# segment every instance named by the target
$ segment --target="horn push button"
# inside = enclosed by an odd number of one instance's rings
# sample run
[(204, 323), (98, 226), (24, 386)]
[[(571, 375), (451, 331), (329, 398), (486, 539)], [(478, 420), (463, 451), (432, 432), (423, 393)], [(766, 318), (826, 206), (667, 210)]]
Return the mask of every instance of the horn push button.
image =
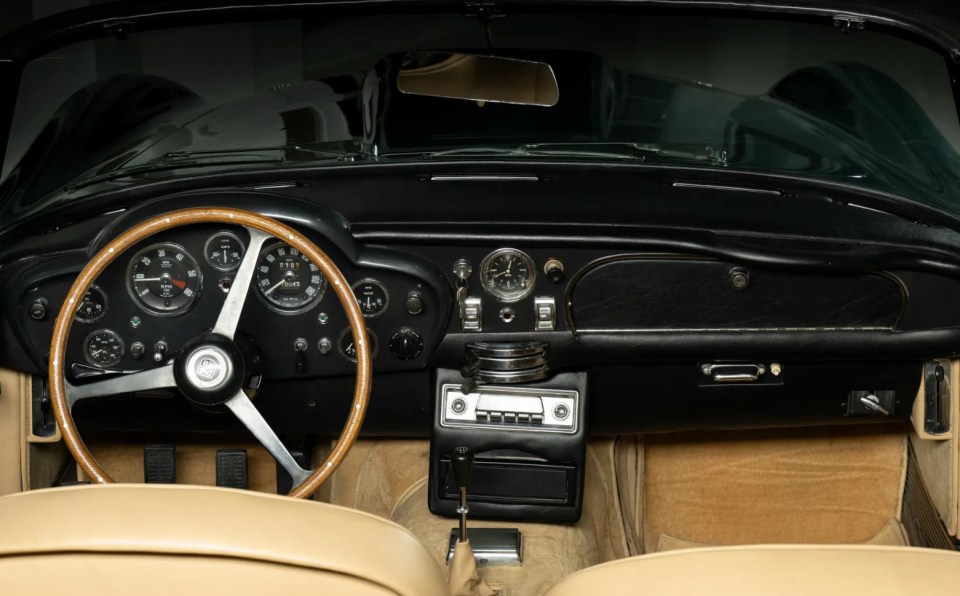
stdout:
[(190, 401), (202, 406), (213, 406), (222, 404), (234, 396), (242, 386), (245, 375), (245, 364), (242, 354), (235, 344), (225, 337), (213, 334), (207, 334), (191, 340), (179, 354), (174, 365), (174, 373), (177, 386)]

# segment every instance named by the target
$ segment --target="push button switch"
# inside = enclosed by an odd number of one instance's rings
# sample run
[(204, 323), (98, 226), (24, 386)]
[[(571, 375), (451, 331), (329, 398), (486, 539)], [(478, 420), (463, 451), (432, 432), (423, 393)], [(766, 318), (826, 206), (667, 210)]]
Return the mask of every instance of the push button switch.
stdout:
[(462, 323), (462, 331), (473, 331), (477, 332), (482, 331), (482, 305), (480, 297), (467, 297), (464, 301)]
[(536, 297), (534, 301), (536, 319), (535, 328), (536, 331), (553, 331), (556, 327), (556, 308), (555, 299), (551, 297)]

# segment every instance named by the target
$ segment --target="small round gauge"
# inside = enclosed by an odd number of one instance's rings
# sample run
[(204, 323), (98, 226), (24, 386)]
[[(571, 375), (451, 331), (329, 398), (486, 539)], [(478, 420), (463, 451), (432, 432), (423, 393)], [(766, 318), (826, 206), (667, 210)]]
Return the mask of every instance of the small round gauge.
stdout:
[(130, 262), (127, 273), (127, 284), (130, 295), (139, 306), (148, 312), (161, 316), (175, 316), (187, 312), (201, 293), (202, 278), (197, 262), (186, 250), (175, 244), (166, 243), (150, 246), (138, 252)]
[(220, 231), (211, 236), (205, 243), (204, 252), (205, 260), (210, 266), (219, 271), (227, 272), (235, 270), (240, 265), (245, 248), (244, 244), (235, 233), (227, 231)]
[[(349, 327), (340, 334), (338, 345), (341, 355), (348, 360), (355, 363), (357, 358), (357, 351), (352, 331)], [(375, 357), (378, 352), (378, 337), (368, 328), (366, 332), (371, 344), (371, 358)]]
[(502, 302), (515, 302), (527, 296), (533, 291), (536, 278), (536, 268), (532, 259), (524, 252), (509, 248), (503, 248), (490, 253), (482, 262), (480, 268), (480, 276), (482, 285), (487, 292)]
[(366, 279), (355, 283), (352, 287), (362, 313), (365, 318), (374, 318), (379, 316), (385, 312), (389, 302), (389, 295), (385, 287), (378, 281), (371, 279)]
[(124, 354), (124, 344), (122, 339), (116, 332), (109, 329), (101, 329), (88, 335), (84, 341), (83, 350), (85, 358), (91, 365), (103, 368), (114, 366), (120, 362)]
[(90, 324), (98, 321), (106, 314), (109, 302), (105, 294), (102, 289), (95, 285), (91, 285), (85, 294), (75, 314), (75, 321), (86, 324)]
[(261, 254), (257, 269), (256, 282), (259, 296), (273, 309), (283, 314), (294, 314), (305, 312), (319, 302), (326, 290), (327, 282), (317, 266), (295, 248), (279, 241), (267, 247)]

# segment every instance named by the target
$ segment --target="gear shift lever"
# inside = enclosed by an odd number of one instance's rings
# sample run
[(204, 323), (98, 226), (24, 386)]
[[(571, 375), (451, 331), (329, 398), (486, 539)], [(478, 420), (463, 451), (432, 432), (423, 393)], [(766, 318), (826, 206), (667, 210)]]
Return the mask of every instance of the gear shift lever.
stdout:
[(459, 489), (459, 506), (457, 510), (459, 517), (459, 542), (463, 543), (467, 541), (467, 532), (466, 521), (469, 510), (467, 503), (467, 492), (474, 461), (474, 453), (469, 447), (456, 447), (451, 458), (451, 463), (455, 481)]

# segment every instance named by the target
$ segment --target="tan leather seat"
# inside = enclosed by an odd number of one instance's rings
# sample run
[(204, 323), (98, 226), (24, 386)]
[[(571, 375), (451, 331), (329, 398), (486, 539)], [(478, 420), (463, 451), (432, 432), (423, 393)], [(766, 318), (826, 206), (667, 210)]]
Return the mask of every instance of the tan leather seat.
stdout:
[(357, 511), (326, 504), (236, 490), (189, 486), (155, 486), (118, 484), (33, 491), (0, 498), (0, 594), (63, 593), (117, 595), (305, 594), (435, 596), (449, 594), (441, 567), (411, 533), (392, 522)]
[(954, 591), (960, 583), (960, 553), (920, 548), (864, 546), (773, 545), (706, 548), (683, 550), (639, 556), (591, 567), (569, 576), (548, 591), (547, 596), (581, 596), (587, 594), (618, 596), (642, 594), (661, 594), (673, 596), (702, 596), (706, 594), (718, 596), (819, 596), (865, 594), (880, 596), (931, 594)]

